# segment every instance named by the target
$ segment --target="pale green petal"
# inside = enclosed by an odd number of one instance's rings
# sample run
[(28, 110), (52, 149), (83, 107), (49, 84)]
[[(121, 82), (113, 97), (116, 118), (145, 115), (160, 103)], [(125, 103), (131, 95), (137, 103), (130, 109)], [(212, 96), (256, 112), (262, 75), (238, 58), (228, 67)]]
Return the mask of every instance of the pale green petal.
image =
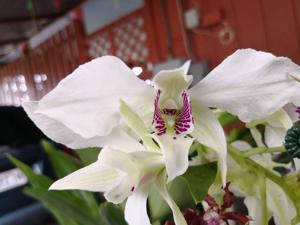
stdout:
[(195, 123), (194, 124), (194, 129), (192, 135), (196, 140), (205, 145), (211, 148), (216, 152), (218, 156), (218, 160), (221, 173), (222, 182), (224, 186), (226, 184), (227, 162), (226, 164), (227, 152), (227, 145), (225, 135), (222, 127), (216, 117), (209, 108), (201, 107), (192, 103), (192, 111)]
[(272, 127), (268, 125), (266, 125), (265, 130), (265, 142), (267, 146), (271, 148), (272, 147), (282, 147), (283, 145), (284, 139), (286, 135), (286, 131), (287, 132), (285, 128)]
[(183, 90), (186, 90), (191, 83), (193, 79), (192, 80), (192, 76), (188, 75), (187, 74), (190, 65), (190, 61), (187, 61), (182, 67), (172, 70), (163, 70), (156, 74), (153, 80), (155, 88), (161, 90), (162, 92), (163, 98), (165, 98), (176, 99)]
[(176, 140), (172, 135), (166, 134), (160, 136), (153, 134), (152, 137), (156, 140), (159, 145), (163, 155), (168, 176), (168, 182), (169, 182), (178, 176), (184, 174), (188, 167), (188, 156), (189, 150), (194, 140), (193, 138), (185, 137), (182, 135), (176, 136)]
[(186, 221), (182, 214), (180, 210), (168, 192), (166, 185), (165, 178), (165, 172), (162, 172), (158, 177), (158, 178), (155, 183), (156, 188), (157, 190), (161, 195), (167, 203), (171, 209), (173, 214), (174, 222), (175, 220), (175, 225), (187, 225)]
[(295, 215), (295, 212), (291, 206), (286, 195), (282, 189), (277, 185), (271, 181), (267, 179), (267, 194), (268, 206), (274, 217), (276, 225), (283, 225), (290, 224), (291, 220)]
[(97, 160), (97, 162), (90, 164), (90, 165), (78, 170), (59, 180), (55, 182), (50, 186), (49, 190), (64, 190), (77, 189), (89, 191), (102, 192), (109, 190), (115, 186), (119, 184), (124, 174), (117, 172), (117, 171), (100, 164)]
[(291, 128), (293, 126), (293, 122), (290, 117), (285, 110), (281, 109), (279, 110), (267, 118), (266, 121), (268, 123), (272, 126), (275, 127), (283, 127), (287, 130)]
[(252, 147), (249, 143), (245, 141), (238, 140), (233, 142), (232, 141), (231, 145), (241, 151), (246, 151), (252, 148)]
[(125, 218), (129, 225), (151, 225), (147, 212), (147, 204), (148, 192), (148, 188), (144, 188), (138, 190), (128, 197), (125, 208)]
[(248, 210), (248, 214), (252, 219), (249, 224), (250, 225), (261, 225), (262, 217), (262, 213), (261, 215), (262, 209), (260, 200), (255, 197), (246, 197), (244, 201), (245, 204)]
[(261, 132), (255, 127), (251, 127), (253, 128), (250, 128), (250, 131), (252, 136), (255, 141), (256, 145), (259, 147), (265, 147), (265, 144), (263, 143), (262, 136)]
[(150, 135), (149, 136), (149, 131), (145, 124), (138, 114), (127, 104), (122, 100), (120, 100), (120, 105), (119, 109), (123, 119), (124, 119), (126, 123), (135, 133), (143, 142), (146, 146), (151, 148), (157, 150), (157, 147), (153, 141)]

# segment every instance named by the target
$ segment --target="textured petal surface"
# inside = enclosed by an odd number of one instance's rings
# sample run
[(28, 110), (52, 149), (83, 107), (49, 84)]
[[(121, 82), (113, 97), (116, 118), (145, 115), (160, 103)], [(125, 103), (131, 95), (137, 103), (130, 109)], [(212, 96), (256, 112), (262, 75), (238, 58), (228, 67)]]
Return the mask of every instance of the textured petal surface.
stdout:
[(261, 215), (262, 209), (260, 200), (255, 197), (246, 197), (244, 201), (245, 204), (248, 210), (248, 214), (252, 219), (249, 224), (250, 225), (261, 225), (262, 217), (262, 213)]
[(292, 206), (291, 208), (290, 206), (287, 197), (283, 190), (277, 185), (271, 181), (267, 179), (267, 196), (268, 206), (271, 211), (273, 214), (275, 222), (276, 225), (281, 225), (290, 224), (291, 220), (295, 215), (295, 213)]
[(163, 171), (158, 177), (158, 178), (155, 183), (156, 187), (156, 188), (161, 195), (167, 203), (171, 209), (173, 214), (173, 218), (175, 222), (175, 225), (187, 225), (186, 221), (178, 206), (176, 204), (174, 200), (173, 200), (168, 192), (167, 187), (165, 181), (165, 174)]
[(184, 89), (185, 91), (191, 83), (192, 81), (192, 76), (187, 74), (190, 65), (190, 61), (187, 61), (182, 67), (172, 70), (163, 70), (156, 74), (153, 80), (155, 89), (160, 89), (162, 92), (163, 98), (167, 98), (176, 99)]
[(264, 139), (265, 137), (265, 142), (268, 147), (282, 147), (283, 145), (284, 139), (286, 135), (286, 130), (283, 128), (273, 127), (266, 125), (265, 130)]
[[(57, 122), (62, 124), (69, 129), (85, 138), (108, 135), (119, 122), (120, 118), (118, 111), (119, 99), (122, 98), (138, 112), (148, 106), (149, 108), (153, 107), (154, 90), (143, 81), (137, 78), (134, 74), (122, 61), (115, 57), (111, 56), (105, 56), (91, 61), (78, 67), (75, 71), (60, 82), (57, 87), (40, 100), (37, 110), (33, 112), (37, 112), (50, 118)], [(32, 117), (32, 113), (29, 112), (29, 117)], [(46, 135), (48, 130), (43, 130)]]
[(104, 193), (104, 198), (105, 196), (106, 200), (115, 204), (118, 204), (123, 202), (131, 193), (133, 189), (137, 186), (138, 182), (139, 181), (137, 176), (131, 175), (127, 175), (121, 180), (122, 181), (110, 190)]
[(157, 135), (153, 135), (153, 137), (157, 142), (159, 145), (163, 155), (168, 176), (168, 182), (169, 182), (178, 176), (184, 174), (188, 167), (188, 153), (191, 146), (194, 140), (193, 138), (185, 137), (184, 135), (176, 136), (176, 140), (170, 135), (166, 134), (164, 135), (159, 136)]
[(223, 129), (220, 124), (216, 117), (209, 108), (202, 107), (192, 103), (192, 108), (194, 120), (194, 130), (191, 135), (198, 141), (203, 144), (213, 149), (217, 153), (219, 160), (218, 159), (221, 173), (222, 181), (225, 188), (226, 181), (227, 165), (226, 160), (227, 162), (227, 144), (225, 136)]
[(118, 127), (113, 128), (112, 132), (107, 136), (95, 136), (91, 138), (84, 138), (57, 121), (42, 114), (34, 113), (38, 106), (38, 102), (27, 102), (22, 105), (27, 113), (34, 122), (48, 137), (56, 142), (61, 143), (71, 148), (76, 149), (91, 147), (101, 147), (109, 144), (113, 148), (121, 148), (128, 151), (136, 151), (144, 149), (142, 145), (131, 137), (126, 133), (118, 126)]
[(55, 182), (50, 186), (49, 190), (63, 190), (78, 189), (82, 190), (100, 192), (104, 192), (109, 190), (115, 186), (119, 184), (122, 179), (123, 175), (120, 173), (107, 167), (102, 165), (98, 161), (78, 170), (63, 178)]
[(144, 189), (138, 190), (128, 197), (125, 208), (125, 218), (129, 225), (151, 225), (147, 212), (147, 206), (148, 190), (149, 189), (145, 188)]
[(244, 122), (249, 122), (255, 119), (260, 119), (265, 118), (281, 108), (295, 97), (296, 93), (300, 91), (300, 83), (298, 78), (300, 77), (300, 67), (287, 58), (283, 57), (276, 57), (272, 54), (250, 49), (245, 49), (237, 51), (228, 57), (218, 66), (213, 70), (200, 82), (190, 90), (191, 99), (196, 101), (200, 104), (211, 107), (217, 107), (236, 115)]
[(119, 109), (123, 119), (124, 119), (127, 125), (135, 132), (136, 136), (138, 136), (139, 140), (142, 140), (144, 145), (145, 145), (151, 149), (157, 149), (157, 147), (153, 141), (150, 135), (150, 131), (146, 126), (144, 122), (136, 112), (128, 105), (125, 102), (121, 100)]

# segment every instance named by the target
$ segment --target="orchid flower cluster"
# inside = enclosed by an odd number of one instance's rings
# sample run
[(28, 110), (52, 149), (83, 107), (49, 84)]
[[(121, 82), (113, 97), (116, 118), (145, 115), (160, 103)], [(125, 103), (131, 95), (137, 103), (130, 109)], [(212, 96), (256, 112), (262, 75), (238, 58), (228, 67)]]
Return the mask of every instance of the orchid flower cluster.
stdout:
[[(77, 189), (104, 193), (106, 200), (115, 204), (121, 203), (127, 199), (125, 209), (125, 218), (129, 225), (151, 225), (147, 210), (147, 200), (150, 188), (155, 188), (172, 210), (174, 223), (178, 225), (188, 225), (186, 220), (168, 191), (167, 184), (185, 173), (190, 166), (203, 163), (202, 156), (218, 163), (218, 175), (208, 193), (212, 196), (216, 196), (222, 191), (222, 186), (229, 192), (226, 183), (230, 180), (232, 190), (236, 195), (244, 197), (249, 214), (245, 223), (266, 225), (272, 216), (276, 224), (300, 224), (300, 196), (299, 169), (284, 176), (273, 169), (279, 165), (271, 158), (293, 147), (294, 156), (299, 156), (300, 137), (299, 132), (292, 132), (288, 139), (287, 130), (295, 129), (294, 124), (299, 118), (300, 94), (300, 67), (286, 57), (276, 57), (272, 54), (251, 49), (243, 49), (237, 51), (228, 57), (195, 86), (190, 87), (193, 77), (188, 74), (190, 62), (186, 62), (182, 67), (172, 70), (163, 70), (154, 76), (152, 86), (141, 80), (118, 58), (111, 56), (103, 56), (82, 65), (60, 82), (57, 87), (37, 102), (33, 101), (24, 102), (23, 106), (29, 116), (42, 131), (51, 139), (74, 149), (90, 147), (102, 147), (97, 161), (53, 183), (51, 190)], [(252, 146), (239, 140), (232, 143), (227, 143), (226, 136), (218, 118), (216, 109), (236, 115), (250, 130), (257, 146)], [(192, 150), (195, 145), (204, 146), (213, 152), (212, 156), (198, 155), (191, 161)], [(205, 198), (209, 206), (206, 215), (223, 212), (213, 200), (213, 197)], [(207, 224), (227, 224), (223, 221)], [(291, 168), (290, 164), (283, 166)]]

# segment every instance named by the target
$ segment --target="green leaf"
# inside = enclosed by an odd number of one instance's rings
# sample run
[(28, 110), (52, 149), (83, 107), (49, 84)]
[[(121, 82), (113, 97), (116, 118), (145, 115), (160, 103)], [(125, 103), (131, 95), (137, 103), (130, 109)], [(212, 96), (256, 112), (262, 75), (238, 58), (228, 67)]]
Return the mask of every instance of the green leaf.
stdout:
[(210, 186), (211, 186), (215, 179), (217, 172), (217, 163), (208, 163), (210, 164), (206, 164), (197, 166), (190, 166), (184, 175), (181, 176), (185, 181), (188, 185), (189, 190), (194, 200), (195, 204), (197, 204), (201, 202), (206, 195)]
[(231, 114), (224, 112), (219, 118), (219, 120), (221, 124), (223, 127), (233, 123), (239, 119), (235, 116)]
[(17, 159), (11, 155), (7, 155), (8, 159), (17, 167), (26, 175), (29, 181), (33, 187), (40, 187), (46, 189), (48, 189), (51, 184), (52, 184), (52, 180), (46, 176), (40, 174), (36, 174), (30, 167)]
[(58, 191), (49, 191), (41, 188), (35, 187), (37, 188), (25, 188), (24, 191), (26, 194), (42, 202), (45, 207), (50, 211), (61, 218), (63, 217), (71, 219), (75, 221), (81, 225), (108, 225), (100, 219), (95, 219), (89, 215), (88, 210), (83, 211), (81, 207), (77, 204), (65, 196), (65, 193)]
[(98, 158), (98, 156), (100, 152), (100, 148), (86, 148), (84, 149), (77, 149), (76, 152), (79, 157), (84, 165), (88, 165), (95, 162)]
[[(167, 185), (170, 194), (178, 206), (182, 209), (183, 209), (195, 206), (194, 205), (193, 199), (190, 193), (186, 191), (188, 187), (187, 183), (182, 179), (179, 177), (174, 180)], [(163, 218), (167, 216), (171, 213), (171, 210), (168, 205), (165, 201), (156, 190), (153, 186), (150, 191), (148, 201), (148, 207), (150, 214), (151, 221), (154, 222)]]
[[(65, 176), (75, 171), (76, 170), (80, 169), (80, 164), (78, 160), (72, 156), (65, 153), (57, 149), (56, 149), (54, 145), (46, 141), (42, 141), (42, 145), (50, 160), (54, 171), (58, 178), (64, 177)], [(97, 218), (99, 217), (99, 213), (97, 209), (98, 208), (98, 204), (95, 198), (93, 193), (82, 191), (69, 191), (65, 192), (68, 193), (73, 200), (77, 202), (80, 206), (84, 208), (88, 208), (90, 213), (93, 217)]]
[(123, 212), (118, 205), (115, 205), (111, 203), (106, 202), (106, 203), (101, 204), (99, 210), (103, 220), (106, 221), (107, 224), (114, 225), (127, 225), (127, 222), (125, 221)]
[(80, 168), (80, 164), (79, 161), (72, 156), (68, 155), (62, 151), (58, 150), (54, 145), (47, 141), (43, 140), (41, 143), (44, 150), (47, 154), (51, 162), (54, 171), (57, 178), (61, 178), (71, 173)]

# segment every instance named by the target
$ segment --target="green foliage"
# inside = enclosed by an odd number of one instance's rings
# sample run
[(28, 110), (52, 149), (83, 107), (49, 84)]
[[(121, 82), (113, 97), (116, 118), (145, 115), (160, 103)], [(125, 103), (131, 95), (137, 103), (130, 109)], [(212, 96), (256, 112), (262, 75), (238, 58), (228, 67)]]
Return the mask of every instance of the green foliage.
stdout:
[[(170, 182), (167, 186), (170, 194), (178, 206), (183, 209), (186, 208), (193, 206), (193, 199), (189, 192), (187, 192), (188, 188), (186, 182), (182, 179), (178, 177), (174, 181)], [(156, 190), (154, 187), (150, 190), (150, 192), (148, 200), (148, 206), (151, 220), (154, 222), (160, 219), (162, 219), (169, 215), (171, 212), (171, 210), (165, 201), (161, 196)]]
[[(81, 191), (49, 191), (48, 189), (52, 182), (50, 178), (41, 174), (37, 174), (28, 166), (14, 157), (9, 155), (8, 158), (15, 166), (22, 170), (27, 177), (31, 186), (24, 189), (24, 193), (40, 201), (44, 206), (47, 209), (52, 213), (60, 225), (105, 225), (124, 224), (123, 213), (117, 207), (113, 208), (110, 204), (102, 204), (99, 209), (99, 203), (93, 193)], [(43, 140), (42, 145), (49, 158), (54, 170), (55, 174), (58, 178), (63, 177), (72, 172), (80, 168), (82, 163), (76, 158), (56, 149), (52, 144)], [(92, 159), (92, 156), (89, 156), (88, 149), (87, 152), (82, 154), (87, 159)], [(95, 156), (95, 151), (90, 154)], [(110, 219), (114, 216), (114, 220)]]
[(100, 152), (100, 148), (86, 148), (84, 149), (80, 149), (76, 150), (76, 152), (79, 157), (81, 161), (85, 166), (90, 164), (96, 161)]
[(106, 224), (117, 225), (127, 225), (127, 222), (125, 221), (123, 212), (120, 207), (111, 203), (107, 202), (103, 203), (102, 203), (99, 208), (100, 213), (104, 219), (106, 223)]
[[(52, 182), (50, 178), (41, 174), (37, 174), (27, 165), (12, 156), (8, 156), (9, 160), (17, 167), (21, 169), (28, 178), (31, 186), (24, 188), (24, 193), (40, 201), (54, 216), (60, 225), (127, 225), (123, 215), (123, 211), (121, 207), (107, 202), (101, 203), (98, 196), (91, 192), (77, 191), (49, 191), (48, 189)], [(214, 180), (216, 175), (217, 169), (216, 163), (189, 167), (188, 171), (183, 176), (179, 177), (172, 182), (168, 184), (168, 189), (171, 195), (180, 208), (182, 209), (194, 206), (203, 199)], [(76, 151), (78, 158), (65, 153), (56, 149), (54, 145), (46, 141), (42, 141), (42, 145), (53, 167), (53, 170), (57, 178), (63, 177), (84, 166), (96, 161), (100, 150), (95, 148), (91, 149), (83, 149)], [(158, 193), (154, 189), (150, 191), (148, 206), (152, 221), (160, 220), (167, 217), (171, 212), (169, 207)]]
[[(173, 181), (167, 185), (169, 190), (170, 194), (176, 203), (181, 209), (193, 207), (197, 204), (202, 201), (205, 196), (208, 192), (209, 187), (211, 186), (215, 179), (217, 172), (217, 163), (210, 163), (206, 164), (197, 166), (190, 166), (185, 174), (177, 178)], [(150, 215), (153, 222), (159, 219), (161, 219), (169, 215), (171, 211), (169, 207), (160, 195), (156, 191), (154, 187), (150, 192), (148, 201), (148, 205), (150, 210)]]
[(210, 164), (206, 164), (197, 166), (190, 166), (184, 175), (181, 176), (185, 181), (188, 185), (189, 190), (192, 196), (195, 203), (196, 204), (200, 203), (208, 192), (209, 187), (211, 186), (215, 179), (217, 172), (217, 163), (208, 163)]

